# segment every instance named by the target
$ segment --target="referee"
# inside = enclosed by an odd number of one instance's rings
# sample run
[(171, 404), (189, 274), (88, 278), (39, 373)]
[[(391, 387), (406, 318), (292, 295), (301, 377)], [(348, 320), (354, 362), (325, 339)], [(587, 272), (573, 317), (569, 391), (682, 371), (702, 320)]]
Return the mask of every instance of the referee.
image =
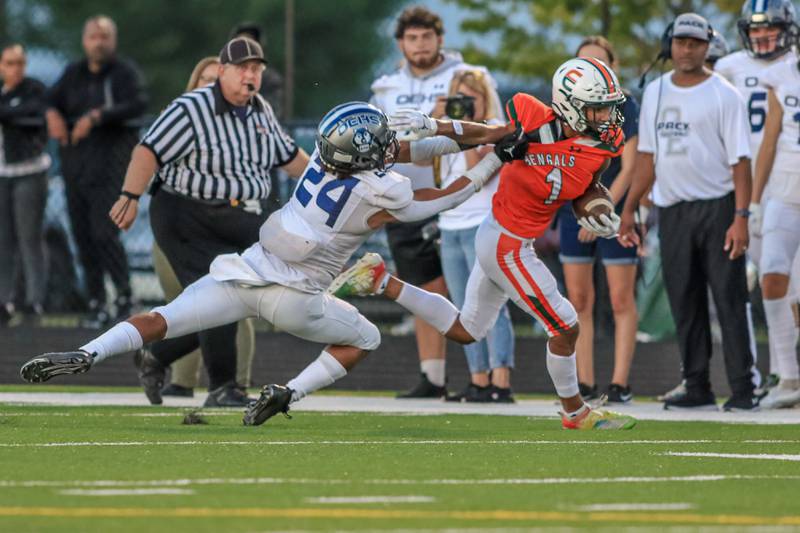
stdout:
[[(269, 170), (281, 166), (290, 176), (299, 177), (308, 162), (308, 155), (283, 131), (270, 106), (258, 93), (266, 63), (261, 47), (250, 38), (238, 37), (229, 41), (220, 52), (219, 80), (213, 85), (189, 92), (175, 99), (157, 119), (133, 152), (120, 196), (109, 214), (121, 229), (128, 229), (136, 218), (139, 197), (155, 173), (150, 219), (155, 239), (172, 266), (182, 286), (186, 287), (207, 273), (211, 262), (217, 255), (242, 251), (258, 239), (260, 227), (266, 217), (263, 205), (270, 192)], [(243, 406), (250, 400), (236, 384), (236, 323), (199, 333), (200, 344), (209, 378), (209, 394), (205, 406)], [(166, 367), (184, 355), (182, 337), (155, 344), (151, 352), (143, 352), (140, 364), (140, 378), (151, 403), (159, 403)]]

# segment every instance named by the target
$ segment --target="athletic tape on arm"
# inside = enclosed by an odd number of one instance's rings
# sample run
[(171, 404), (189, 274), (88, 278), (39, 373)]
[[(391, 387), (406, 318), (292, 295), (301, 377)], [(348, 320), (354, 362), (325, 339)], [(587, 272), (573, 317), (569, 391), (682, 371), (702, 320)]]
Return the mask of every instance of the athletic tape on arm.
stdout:
[(462, 149), (456, 141), (443, 136), (435, 136), (410, 143), (410, 157), (412, 163), (420, 163), (428, 161), (434, 157), (442, 155), (460, 152)]

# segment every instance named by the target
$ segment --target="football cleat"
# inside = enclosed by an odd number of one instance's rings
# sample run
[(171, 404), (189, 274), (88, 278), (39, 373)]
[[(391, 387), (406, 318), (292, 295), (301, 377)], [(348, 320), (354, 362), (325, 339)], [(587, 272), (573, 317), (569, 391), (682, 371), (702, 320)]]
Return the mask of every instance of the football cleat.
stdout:
[(46, 353), (30, 360), (21, 367), (20, 376), (26, 381), (33, 383), (38, 383), (47, 381), (56, 375), (77, 374), (83, 373), (89, 370), (93, 363), (93, 356), (87, 352), (80, 350), (79, 351)]
[(280, 412), (284, 413), (288, 419), (292, 417), (288, 415), (289, 405), (291, 401), (293, 390), (287, 387), (271, 384), (263, 387), (259, 398), (247, 407), (243, 419), (243, 424), (247, 426), (255, 426), (260, 425), (273, 416)]
[(637, 421), (634, 417), (602, 409), (593, 409), (586, 405), (584, 412), (572, 418), (562, 412), (561, 415), (563, 429), (588, 430), (626, 430), (631, 429), (636, 425)]
[(376, 253), (368, 252), (350, 268), (343, 272), (333, 280), (327, 291), (328, 293), (340, 298), (344, 298), (352, 296), (363, 296), (375, 294), (377, 288), (376, 285), (383, 277), (386, 271), (386, 267), (384, 262), (380, 255)]
[(792, 407), (800, 403), (800, 382), (797, 380), (781, 380), (779, 384), (769, 390), (765, 397), (760, 400), (760, 406), (766, 409), (775, 409)]

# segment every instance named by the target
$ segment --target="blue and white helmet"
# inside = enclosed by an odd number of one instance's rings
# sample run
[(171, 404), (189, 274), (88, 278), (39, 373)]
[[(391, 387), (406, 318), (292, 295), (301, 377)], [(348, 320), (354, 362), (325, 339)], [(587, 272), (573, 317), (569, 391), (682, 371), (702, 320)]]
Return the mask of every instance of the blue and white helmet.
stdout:
[(386, 115), (378, 108), (365, 102), (354, 101), (336, 106), (325, 115), (318, 126), (316, 138), (316, 146), (323, 163), (332, 170), (345, 173), (376, 169), (384, 170), (392, 165), (400, 145), (395, 138), (395, 132), (389, 129)]
[[(769, 60), (780, 56), (791, 48), (797, 36), (797, 30), (795, 9), (791, 0), (745, 0), (742, 8), (741, 15), (737, 23), (737, 29), (744, 47), (752, 57)], [(755, 50), (750, 35), (750, 30), (757, 27), (777, 27), (781, 29), (775, 48), (767, 52), (759, 52)]]
[(729, 54), (729, 47), (726, 39), (718, 30), (714, 29), (712, 38), (710, 42), (706, 56), (706, 61), (712, 64), (712, 65), (721, 58)]

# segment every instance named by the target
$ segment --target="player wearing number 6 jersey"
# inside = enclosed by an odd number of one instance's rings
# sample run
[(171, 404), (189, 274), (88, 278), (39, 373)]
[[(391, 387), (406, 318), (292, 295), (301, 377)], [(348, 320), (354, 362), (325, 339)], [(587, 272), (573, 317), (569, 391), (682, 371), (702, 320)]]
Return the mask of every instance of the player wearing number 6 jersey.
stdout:
[[(575, 356), (578, 325), (575, 309), (558, 291), (555, 279), (533, 250), (532, 242), (544, 233), (561, 204), (583, 194), (592, 182), (597, 180), (611, 158), (620, 156), (623, 146), (620, 105), (626, 100), (614, 72), (599, 60), (577, 57), (566, 62), (558, 68), (553, 79), (553, 107), (549, 107), (530, 95), (517, 93), (507, 104), (508, 125), (494, 126), (436, 121), (416, 111), (397, 112), (390, 119), (390, 125), (403, 139), (439, 133), (463, 142), (479, 144), (494, 142), (510, 132), (519, 131), (531, 142), (525, 151), (506, 154), (515, 160), (501, 170), (499, 188), (493, 199), (492, 212), (481, 225), (476, 236), (476, 262), (467, 284), (465, 303), (460, 311), (444, 299), (387, 275), (354, 268), (337, 279), (331, 287), (340, 289), (337, 294), (383, 293), (427, 321), (452, 340), (467, 344), (483, 338), (494, 323), (501, 308), (509, 299), (538, 320), (548, 331), (547, 367), (563, 406), (562, 425), (572, 429), (628, 429), (636, 423), (633, 418), (606, 411), (592, 409), (581, 400), (578, 387)], [(599, 235), (608, 238), (615, 236), (619, 220), (613, 213), (598, 220), (592, 216), (580, 222)], [(364, 265), (378, 263), (374, 258), (364, 258)]]
[[(356, 308), (323, 292), (353, 253), (372, 232), (389, 222), (421, 220), (458, 205), (479, 189), (503, 165), (499, 157), (492, 152), (445, 189), (421, 189), (413, 191), (409, 179), (388, 169), (394, 161), (426, 161), (433, 156), (457, 152), (462, 148), (450, 139), (434, 139), (413, 143), (398, 144), (383, 112), (366, 103), (353, 102), (336, 107), (322, 119), (317, 132), (317, 148), (291, 200), (262, 225), (258, 242), (241, 254), (219, 255), (210, 266), (210, 273), (187, 287), (175, 300), (150, 312), (132, 316), (74, 352), (44, 354), (27, 362), (21, 369), (22, 378), (31, 382), (45, 381), (56, 375), (82, 373), (107, 357), (142, 348), (143, 343), (185, 335), (251, 317), (261, 317), (294, 336), (328, 345), (318, 358), (285, 387), (269, 385), (244, 417), (245, 425), (258, 425), (279, 411), (287, 412), (289, 403), (340, 378), (381, 341), (379, 331)], [(146, 355), (139, 367), (143, 383), (158, 382), (164, 369)], [(513, 137), (497, 145), (495, 150), (512, 149), (521, 141)]]

